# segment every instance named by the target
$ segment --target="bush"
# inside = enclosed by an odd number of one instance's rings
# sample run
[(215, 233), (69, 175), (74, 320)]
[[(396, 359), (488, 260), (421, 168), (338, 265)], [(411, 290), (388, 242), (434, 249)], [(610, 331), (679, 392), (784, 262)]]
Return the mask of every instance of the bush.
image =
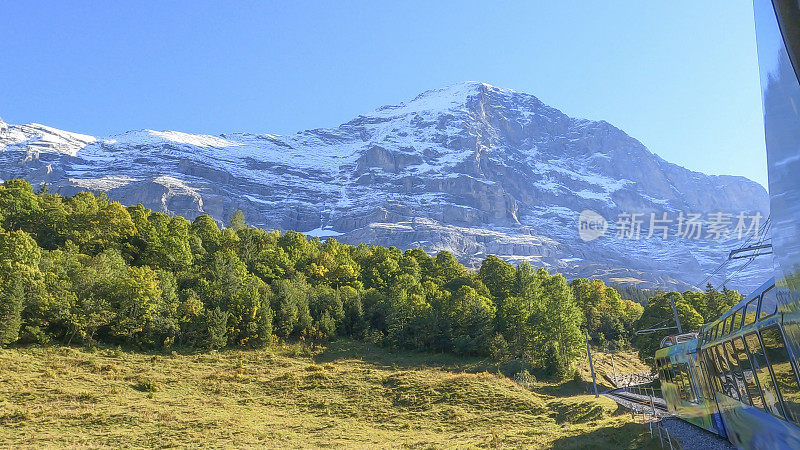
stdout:
[(227, 344), (227, 333), (228, 329), (227, 325), (228, 321), (229, 313), (221, 310), (218, 306), (212, 310), (206, 311), (205, 318), (205, 323), (207, 335), (206, 340), (207, 347), (210, 349), (216, 349), (225, 347)]
[(531, 374), (528, 370), (523, 370), (523, 371), (516, 373), (513, 378), (516, 383), (526, 388), (527, 389), (531, 389), (536, 381), (535, 376)]
[(496, 360), (501, 360), (508, 356), (509, 349), (508, 344), (502, 334), (497, 333), (492, 339), (489, 345), (489, 352), (492, 357)]
[(154, 393), (162, 390), (161, 384), (152, 380), (145, 379), (139, 381), (133, 385), (133, 388), (139, 391), (143, 392)]

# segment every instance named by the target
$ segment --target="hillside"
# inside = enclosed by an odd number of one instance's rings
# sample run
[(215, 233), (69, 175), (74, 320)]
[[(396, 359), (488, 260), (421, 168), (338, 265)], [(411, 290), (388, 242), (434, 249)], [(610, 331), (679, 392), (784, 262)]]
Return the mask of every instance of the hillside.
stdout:
[(560, 385), (538, 382), (530, 392), (509, 379), (483, 370), (493, 370), (480, 360), (416, 353), (393, 353), (361, 343), (341, 339), (312, 352), (296, 345), (283, 345), (261, 351), (226, 351), (210, 354), (143, 354), (110, 349), (90, 350), (62, 347), (0, 349), (0, 446), (20, 448), (57, 447), (160, 447), (183, 446), (224, 447), (305, 447), (332, 446), (365, 447), (473, 447), (522, 446), (538, 448), (649, 448), (657, 446), (642, 425), (634, 424), (626, 414), (615, 415), (616, 406), (610, 400), (581, 394), (571, 383)]
[[(420, 247), (431, 253), (447, 250), (473, 268), (489, 253), (514, 262), (524, 260), (571, 277), (599, 277), (610, 283), (683, 290), (697, 283), (723, 259), (733, 244), (730, 240), (668, 238), (616, 239), (618, 214), (639, 212), (645, 220), (653, 213), (675, 220), (681, 213), (769, 213), (765, 188), (745, 178), (699, 174), (663, 160), (634, 138), (609, 123), (571, 117), (530, 95), (471, 81), (424, 92), (408, 102), (382, 107), (334, 128), (308, 130), (285, 136), (257, 133), (227, 133), (216, 137), (172, 131), (138, 130), (105, 137), (84, 136), (38, 124), (12, 125), (0, 122), (0, 179), (23, 177), (36, 186), (46, 183), (54, 191), (67, 196), (86, 189), (105, 193), (126, 205), (141, 203), (150, 209), (192, 218), (205, 212), (223, 223), (239, 208), (253, 225), (269, 229), (293, 230), (354, 244), (363, 242), (406, 249)], [(580, 240), (577, 232), (578, 216), (583, 209), (599, 212), (610, 224), (605, 236), (589, 242)], [(758, 260), (730, 288), (760, 283), (767, 268)], [(675, 234), (679, 228), (674, 221), (670, 233)], [(649, 223), (645, 221), (642, 234), (646, 236)]]

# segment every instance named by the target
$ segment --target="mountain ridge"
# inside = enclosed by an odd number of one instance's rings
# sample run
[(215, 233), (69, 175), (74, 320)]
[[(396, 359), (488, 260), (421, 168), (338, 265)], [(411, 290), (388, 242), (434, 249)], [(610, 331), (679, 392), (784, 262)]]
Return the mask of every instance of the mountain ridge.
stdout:
[[(577, 216), (583, 210), (595, 211), (610, 221), (609, 234), (614, 234), (614, 219), (624, 212), (662, 213), (726, 211), (768, 214), (768, 198), (764, 187), (743, 177), (702, 174), (664, 160), (622, 130), (605, 121), (572, 118), (534, 96), (477, 82), (466, 82), (423, 92), (407, 102), (380, 107), (335, 127), (300, 131), (292, 135), (225, 133), (215, 136), (168, 131), (137, 130), (101, 138), (67, 132), (36, 124), (10, 125), (0, 122), (0, 178), (23, 177), (35, 184), (48, 183), (54, 191), (68, 195), (82, 189), (103, 191), (126, 204), (140, 202), (152, 209), (192, 217), (205, 212), (223, 222), (237, 209), (243, 209), (251, 224), (283, 230), (293, 229), (322, 237), (335, 237), (349, 243), (364, 242), (408, 248), (416, 245), (433, 252), (447, 249), (471, 266), (491, 252), (512, 261), (524, 260), (574, 276), (598, 276), (610, 282), (631, 279), (646, 287), (689, 288), (717, 265), (731, 243), (640, 240), (627, 242), (608, 235), (590, 243), (578, 239)], [(763, 271), (757, 267), (741, 284), (756, 284)]]

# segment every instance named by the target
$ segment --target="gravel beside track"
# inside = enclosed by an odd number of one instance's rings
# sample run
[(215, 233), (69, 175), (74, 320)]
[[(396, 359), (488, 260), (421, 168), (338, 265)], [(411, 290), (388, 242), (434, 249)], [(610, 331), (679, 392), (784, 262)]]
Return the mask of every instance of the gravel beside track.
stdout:
[[(697, 449), (701, 450), (736, 449), (729, 441), (670, 414), (667, 410), (663, 399), (657, 397), (653, 403), (657, 420), (652, 423), (654, 439), (658, 439), (658, 427), (659, 423), (668, 433), (672, 440), (674, 448), (680, 448), (684, 450), (692, 450)], [(602, 394), (638, 415), (643, 414), (648, 418), (653, 415), (653, 408), (650, 403), (649, 397), (635, 394), (621, 390), (614, 390)], [(663, 434), (663, 444), (666, 449), (670, 449), (666, 436)]]
[[(737, 449), (727, 440), (685, 421), (673, 416), (661, 419), (662, 425), (669, 433), (673, 440), (677, 440), (683, 450), (720, 450)], [(668, 448), (666, 442), (664, 447)]]

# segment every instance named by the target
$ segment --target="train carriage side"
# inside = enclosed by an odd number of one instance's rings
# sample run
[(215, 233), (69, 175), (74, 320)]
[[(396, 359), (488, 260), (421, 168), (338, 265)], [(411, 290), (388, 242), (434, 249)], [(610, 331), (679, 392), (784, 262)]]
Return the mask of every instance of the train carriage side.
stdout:
[(698, 340), (699, 365), (707, 386), (712, 393), (708, 400), (715, 402), (729, 440), (740, 448), (800, 448), (800, 380), (797, 376), (797, 363), (783, 331), (787, 314), (780, 311), (777, 291), (773, 280), (769, 280), (715, 321), (701, 328)]

